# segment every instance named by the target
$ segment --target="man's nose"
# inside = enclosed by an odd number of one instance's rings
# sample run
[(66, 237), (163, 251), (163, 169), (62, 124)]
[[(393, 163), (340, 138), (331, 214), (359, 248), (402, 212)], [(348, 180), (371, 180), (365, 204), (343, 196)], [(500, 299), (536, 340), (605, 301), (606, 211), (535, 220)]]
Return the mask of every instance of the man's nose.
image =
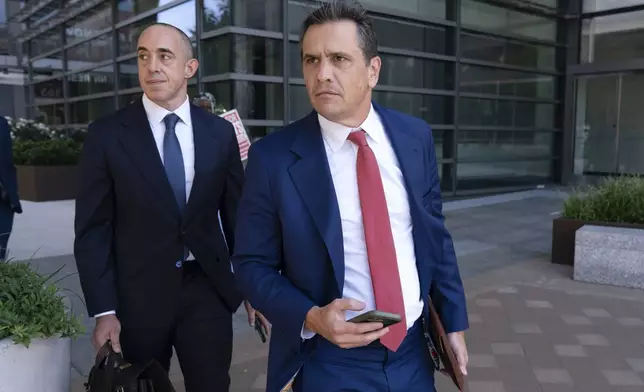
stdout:
[(154, 73), (158, 72), (159, 61), (157, 60), (156, 56), (151, 56), (148, 61), (147, 67), (150, 72)]
[(331, 79), (332, 72), (332, 68), (328, 62), (326, 61), (321, 61), (319, 64), (318, 72), (317, 77), (318, 77), (318, 81), (323, 82), (330, 81)]

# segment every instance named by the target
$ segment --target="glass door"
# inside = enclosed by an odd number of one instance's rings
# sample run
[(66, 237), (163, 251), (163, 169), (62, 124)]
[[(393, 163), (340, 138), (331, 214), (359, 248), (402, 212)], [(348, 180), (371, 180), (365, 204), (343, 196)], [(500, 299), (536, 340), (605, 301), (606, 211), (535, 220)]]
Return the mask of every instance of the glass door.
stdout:
[(644, 91), (644, 73), (630, 73), (621, 75), (621, 83), (619, 115), (617, 139), (618, 148), (617, 165), (617, 173), (644, 174), (644, 102), (642, 102), (642, 94)]
[(612, 74), (608, 75), (586, 76), (577, 78), (577, 99), (575, 143), (575, 174), (603, 174), (616, 173), (618, 166), (618, 149), (619, 140), (618, 135), (620, 115), (620, 104), (621, 96), (620, 92), (622, 79), (620, 74)]

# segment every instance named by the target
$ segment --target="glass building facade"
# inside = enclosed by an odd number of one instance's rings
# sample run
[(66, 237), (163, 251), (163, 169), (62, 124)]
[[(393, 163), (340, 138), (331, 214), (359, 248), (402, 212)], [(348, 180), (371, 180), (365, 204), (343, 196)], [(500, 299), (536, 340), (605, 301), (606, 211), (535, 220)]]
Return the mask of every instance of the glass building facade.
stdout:
[[(593, 133), (592, 126), (606, 126), (605, 112), (615, 107), (616, 117), (620, 117), (620, 159), (631, 159), (637, 146), (623, 140), (633, 133), (632, 123), (639, 111), (623, 105), (628, 95), (644, 90), (644, 77), (621, 73), (604, 75), (604, 70), (619, 64), (639, 64), (644, 70), (644, 57), (638, 58), (637, 38), (644, 40), (644, 34), (635, 35), (629, 26), (644, 18), (644, 6), (627, 18), (622, 14), (613, 14), (612, 5), (620, 1), (539, 0), (362, 0), (362, 4), (372, 13), (383, 64), (374, 99), (381, 104), (422, 118), (432, 126), (443, 192), (446, 197), (485, 191), (504, 190), (567, 181), (579, 171), (609, 171), (610, 158), (592, 149), (605, 147), (611, 129)], [(156, 21), (171, 23), (185, 31), (193, 41), (200, 64), (199, 73), (190, 81), (189, 95), (210, 92), (221, 106), (238, 109), (252, 139), (258, 139), (307, 114), (311, 110), (304, 86), (298, 42), (301, 22), (319, 2), (298, 0), (35, 0), (24, 3), (11, 19), (23, 27), (14, 38), (25, 66), (28, 91), (26, 105), (31, 116), (57, 127), (76, 128), (132, 102), (141, 95), (137, 75), (136, 42), (143, 28)], [(586, 138), (577, 134), (579, 115), (592, 125)], [(577, 95), (583, 95), (585, 104), (578, 108)], [(572, 69), (580, 76), (566, 77)], [(585, 161), (580, 170), (577, 160)], [(640, 89), (634, 79), (643, 83)]]

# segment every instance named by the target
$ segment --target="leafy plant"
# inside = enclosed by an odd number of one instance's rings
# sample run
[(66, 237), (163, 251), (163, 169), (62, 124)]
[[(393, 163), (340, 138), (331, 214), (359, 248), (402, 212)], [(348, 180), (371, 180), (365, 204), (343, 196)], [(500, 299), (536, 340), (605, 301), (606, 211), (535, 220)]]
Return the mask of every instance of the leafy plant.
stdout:
[(564, 218), (583, 220), (587, 221), (644, 224), (644, 178), (634, 175), (623, 176), (603, 179), (598, 186), (592, 186), (585, 190), (579, 190), (565, 201), (563, 214)]
[(66, 139), (68, 140), (44, 140), (36, 141), (32, 140), (16, 141), (13, 144), (13, 149), (14, 163), (17, 165), (72, 165), (77, 163), (80, 155), (82, 147), (81, 143), (74, 140)]
[(42, 275), (32, 269), (28, 263), (5, 260), (0, 262), (0, 340), (11, 337), (15, 344), (21, 344), (28, 347), (33, 339), (46, 339), (57, 336), (64, 337), (76, 337), (84, 331), (79, 318), (68, 312), (61, 290), (51, 280), (60, 270), (47, 276)]

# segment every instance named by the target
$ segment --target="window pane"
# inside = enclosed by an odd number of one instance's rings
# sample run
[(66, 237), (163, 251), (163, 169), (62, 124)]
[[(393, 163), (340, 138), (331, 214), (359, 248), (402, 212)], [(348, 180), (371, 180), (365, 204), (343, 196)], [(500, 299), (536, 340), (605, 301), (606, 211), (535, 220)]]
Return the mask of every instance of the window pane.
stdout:
[(642, 4), (642, 0), (583, 0), (583, 12), (588, 12), (601, 11), (623, 7)]
[(439, 26), (425, 25), (417, 23), (397, 21), (390, 20), (378, 17), (373, 17), (373, 24), (378, 40), (380, 46), (403, 49), (422, 52), (453, 55), (447, 44), (453, 37), (453, 33), (451, 28)]
[(454, 85), (454, 63), (402, 56), (382, 54), (382, 67), (378, 83), (380, 85), (433, 89), (453, 89)]
[(543, 161), (511, 162), (459, 163), (457, 166), (457, 190), (463, 190), (491, 188), (513, 186), (533, 185), (542, 184), (552, 179), (552, 161), (547, 160)]
[(65, 24), (66, 43), (71, 44), (86, 38), (102, 30), (112, 26), (111, 2), (105, 2), (76, 17)]
[(61, 125), (65, 123), (64, 109), (64, 105), (61, 101), (60, 103), (34, 107), (34, 115), (35, 119), (47, 125)]
[(453, 124), (453, 97), (434, 96), (417, 94), (378, 91), (374, 91), (373, 95), (373, 99), (381, 105), (423, 119), (430, 124), (435, 125)]
[(555, 76), (541, 75), (501, 69), (473, 66), (463, 64), (461, 67), (460, 90), (464, 92), (498, 95), (506, 95), (530, 98), (555, 99)]
[(37, 37), (30, 41), (31, 49), (31, 56), (37, 56), (46, 53), (53, 50), (57, 48), (62, 48), (62, 44), (61, 27), (57, 27), (49, 31), (37, 36)]
[(459, 115), (459, 122), (463, 125), (495, 126), (510, 127), (521, 127), (545, 129), (555, 129), (554, 114), (555, 105), (551, 104), (526, 102), (517, 102), (505, 100), (494, 100), (470, 98), (460, 98)]
[(462, 57), (470, 59), (479, 60), (502, 64), (514, 65), (531, 68), (536, 68), (552, 70), (556, 67), (555, 57), (556, 51), (554, 47), (543, 46), (517, 42), (511, 40), (467, 34), (461, 34), (461, 41)]
[(34, 70), (34, 72), (43, 75), (51, 75), (58, 74), (63, 72), (63, 52), (61, 51), (53, 54), (49, 56), (32, 62), (32, 66)]
[(113, 44), (112, 33), (103, 35), (92, 40), (73, 47), (67, 50), (68, 62), (68, 70), (73, 70), (85, 68), (112, 59), (113, 53)]
[(233, 12), (233, 20), (235, 25), (255, 29), (274, 31), (282, 31), (282, 0), (227, 0), (231, 2), (234, 1)]
[(244, 81), (225, 81), (223, 82), (207, 83), (205, 86), (205, 92), (211, 93), (215, 98), (217, 105), (222, 105), (228, 110), (237, 109), (242, 119), (277, 120), (283, 120), (284, 112), (284, 97), (282, 84)]
[(453, 0), (397, 0), (395, 3), (390, 0), (362, 0), (361, 3), (368, 8), (372, 5), (378, 7), (383, 10), (399, 11), (420, 16), (436, 18), (446, 18), (446, 10), (445, 1), (455, 1)]
[(473, 0), (462, 0), (461, 13), (462, 23), (468, 26), (495, 33), (499, 33), (511, 35), (515, 35), (552, 41), (556, 40), (556, 20), (550, 19), (512, 10)]
[(34, 104), (38, 105), (49, 104), (51, 100), (56, 100), (64, 98), (63, 93), (63, 77), (55, 79), (37, 83), (34, 84)]
[[(203, 58), (204, 75), (214, 75), (229, 72), (276, 76), (281, 76), (283, 72), (283, 53), (281, 40), (239, 35), (225, 35), (204, 41), (202, 45), (203, 51)], [(233, 50), (229, 48), (232, 40)]]
[(140, 14), (170, 3), (176, 0), (118, 0), (117, 7), (117, 23), (124, 21)]
[(81, 101), (69, 103), (70, 117), (70, 124), (86, 124), (96, 119), (109, 114), (115, 110), (113, 97), (106, 97), (108, 98), (103, 98), (86, 101)]
[(118, 84), (119, 82), (118, 88), (122, 90), (131, 88), (140, 87), (138, 77), (138, 70), (137, 59), (135, 58), (118, 63)]
[(119, 38), (119, 55), (124, 55), (136, 52), (138, 39), (142, 31), (151, 24), (158, 22), (162, 22), (171, 24), (179, 28), (191, 38), (195, 36), (196, 23), (195, 4), (194, 0), (188, 2), (164, 11), (160, 13), (139, 21), (133, 24), (124, 27), (118, 30)]
[(206, 32), (230, 25), (230, 2), (227, 0), (204, 0), (203, 21), (203, 31)]
[(551, 156), (553, 152), (554, 134), (546, 132), (529, 132), (519, 131), (515, 132), (495, 131), (459, 131), (457, 141), (458, 158), (462, 160), (485, 161), (497, 160), (542, 158)]
[(74, 97), (99, 93), (110, 92), (114, 90), (114, 84), (113, 65), (111, 65), (86, 72), (69, 75), (67, 76), (68, 84), (69, 96)]
[(290, 34), (300, 35), (301, 31), (302, 24), (310, 12), (315, 11), (315, 5), (311, 4), (305, 4), (298, 2), (289, 1), (288, 4), (288, 28)]
[(622, 14), (612, 15), (583, 20), (581, 44), (581, 63), (616, 62), (644, 57), (644, 10)]

